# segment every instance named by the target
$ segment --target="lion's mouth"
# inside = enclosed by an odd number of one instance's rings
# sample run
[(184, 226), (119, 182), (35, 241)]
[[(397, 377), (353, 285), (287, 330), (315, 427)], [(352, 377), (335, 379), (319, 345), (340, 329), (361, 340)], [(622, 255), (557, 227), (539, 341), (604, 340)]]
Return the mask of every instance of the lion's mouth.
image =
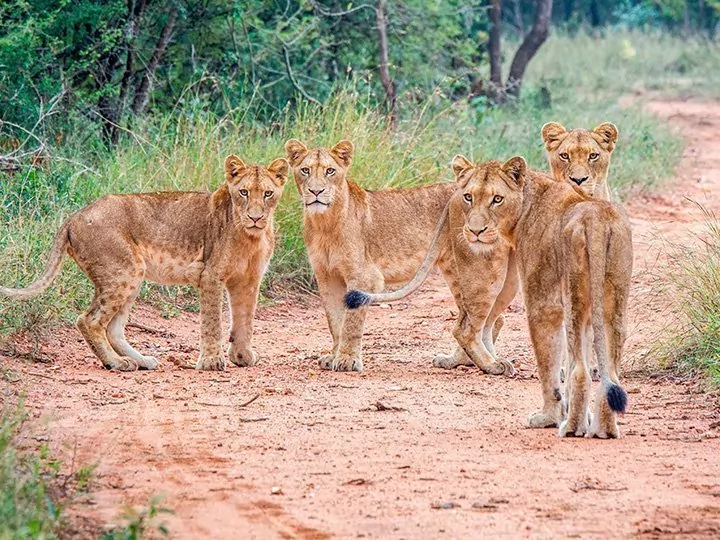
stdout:
[(310, 207), (314, 205), (329, 206), (329, 203), (326, 203), (317, 199), (309, 203), (306, 203), (306, 207)]

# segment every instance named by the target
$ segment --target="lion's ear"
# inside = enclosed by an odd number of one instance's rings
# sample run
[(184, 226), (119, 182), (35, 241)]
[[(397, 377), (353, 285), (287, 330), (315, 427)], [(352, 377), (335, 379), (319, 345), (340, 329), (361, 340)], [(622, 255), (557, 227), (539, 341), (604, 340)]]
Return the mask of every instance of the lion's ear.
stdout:
[(469, 176), (463, 174), (467, 171), (470, 170), (474, 167), (474, 164), (463, 155), (456, 155), (452, 161), (452, 168), (457, 181), (463, 188), (467, 183), (469, 179)]
[(524, 182), (527, 169), (527, 165), (525, 159), (520, 156), (514, 156), (505, 162), (502, 167), (503, 171), (513, 179), (514, 183), (517, 188), (522, 188)]
[(558, 123), (554, 122), (549, 122), (544, 125), (541, 130), (541, 135), (547, 150), (550, 151), (556, 148), (559, 143), (560, 143), (567, 133), (565, 127)]
[(227, 182), (231, 183), (243, 170), (247, 168), (244, 162), (240, 158), (236, 156), (231, 154), (226, 158), (225, 163), (225, 177)]
[(592, 132), (600, 137), (603, 148), (609, 152), (612, 152), (619, 135), (618, 128), (613, 123), (605, 122), (596, 127)]
[(345, 168), (349, 167), (354, 153), (354, 146), (352, 142), (348, 140), (342, 140), (331, 148), (331, 152)]
[(268, 171), (273, 175), (275, 183), (281, 188), (286, 182), (288, 177), (289, 169), (289, 165), (288, 161), (284, 158), (277, 158), (268, 165)]
[(286, 142), (284, 146), (289, 163), (293, 166), (297, 166), (307, 153), (308, 149), (303, 143), (296, 139), (291, 139)]

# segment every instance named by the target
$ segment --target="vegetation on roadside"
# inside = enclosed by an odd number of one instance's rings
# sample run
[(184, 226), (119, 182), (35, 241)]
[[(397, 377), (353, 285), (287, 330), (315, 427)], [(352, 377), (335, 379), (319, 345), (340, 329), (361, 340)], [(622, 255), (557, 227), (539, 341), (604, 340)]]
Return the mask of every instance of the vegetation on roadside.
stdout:
[[(621, 136), (613, 157), (611, 184), (621, 197), (631, 189), (654, 185), (668, 176), (679, 159), (682, 143), (662, 123), (635, 106), (622, 107), (617, 100), (633, 89), (632, 82), (641, 78), (649, 85), (659, 76), (672, 92), (667, 69), (659, 71), (645, 55), (654, 55), (655, 46), (663, 45), (665, 58), (695, 57), (698, 45), (690, 40), (609, 29), (601, 39), (579, 32), (574, 37), (554, 35), (531, 66), (519, 102), (496, 108), (485, 100), (453, 101), (448, 80), (401, 118), (396, 132), (388, 130), (387, 120), (364, 91), (349, 85), (333, 94), (322, 107), (305, 101), (288, 106), (271, 121), (261, 121), (253, 99), (220, 115), (207, 109), (194, 88), (190, 86), (172, 111), (138, 119), (131, 133), (109, 152), (95, 130), (82, 126), (47, 144), (48, 159), (40, 165), (3, 175), (0, 184), (0, 283), (11, 286), (26, 285), (41, 273), (55, 232), (67, 216), (105, 193), (159, 190), (212, 190), (223, 182), (222, 163), (227, 153), (236, 153), (251, 162), (267, 163), (283, 153), (283, 142), (295, 136), (310, 144), (331, 144), (344, 137), (355, 141), (357, 152), (351, 176), (365, 187), (409, 186), (438, 181), (452, 181), (448, 161), (459, 151), (477, 160), (524, 154), (533, 168), (547, 168), (538, 131), (544, 122), (555, 119), (569, 127), (592, 127), (607, 119), (619, 125)], [(59, 322), (71, 322), (87, 304), (93, 287), (69, 259), (62, 273), (46, 293), (26, 302), (0, 302), (0, 335), (31, 327), (34, 331)], [(314, 287), (301, 236), (301, 212), (295, 187), (289, 184), (278, 212), (279, 238), (264, 290), (269, 294), (287, 286)], [(194, 290), (146, 286), (142, 296), (158, 303), (170, 317), (176, 305), (197, 309)], [(628, 39), (639, 56), (625, 59), (616, 44)], [(710, 79), (715, 76), (707, 63), (717, 61), (701, 58), (696, 69)], [(599, 75), (610, 65), (614, 71), (612, 78)], [(587, 67), (599, 66), (595, 77)]]
[(714, 387), (720, 387), (720, 220), (714, 215), (707, 213), (707, 227), (692, 246), (671, 246), (671, 261), (670, 270), (663, 282), (675, 308), (675, 318), (667, 330), (668, 335), (652, 353), (666, 366), (684, 373), (696, 373), (706, 377)]
[(58, 485), (59, 463), (49, 457), (47, 448), (41, 448), (39, 452), (32, 453), (19, 448), (19, 434), (26, 417), (22, 406), (14, 406), (7, 403), (0, 410), (0, 539), (21, 539), (54, 538), (62, 525), (63, 505), (64, 497)]

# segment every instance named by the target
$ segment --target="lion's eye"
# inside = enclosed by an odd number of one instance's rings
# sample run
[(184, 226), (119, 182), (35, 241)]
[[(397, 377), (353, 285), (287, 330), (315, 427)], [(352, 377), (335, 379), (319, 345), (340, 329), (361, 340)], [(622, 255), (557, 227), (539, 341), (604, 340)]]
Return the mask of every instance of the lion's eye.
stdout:
[(272, 191), (265, 191), (264, 196), (266, 198), (271, 198), (273, 196), (274, 192)]
[(247, 197), (248, 195), (248, 190), (244, 189), (240, 189), (239, 192), (243, 197)]
[(335, 174), (336, 170), (333, 168), (327, 168), (326, 170), (326, 174), (327, 176), (331, 176)]
[(499, 195), (497, 195), (493, 197), (492, 202), (494, 204), (500, 204), (504, 199), (505, 198)]
[(597, 153), (592, 153), (589, 155), (589, 159), (592, 161), (594, 161), (598, 159), (599, 158), (599, 154)]
[(562, 160), (568, 161), (569, 159), (569, 154), (567, 153), (561, 153), (559, 155)]
[(463, 197), (466, 202), (471, 203), (473, 199), (472, 195), (469, 193), (465, 193)]
[(300, 171), (303, 175), (308, 176), (310, 173), (310, 169), (306, 167), (304, 167), (300, 169)]

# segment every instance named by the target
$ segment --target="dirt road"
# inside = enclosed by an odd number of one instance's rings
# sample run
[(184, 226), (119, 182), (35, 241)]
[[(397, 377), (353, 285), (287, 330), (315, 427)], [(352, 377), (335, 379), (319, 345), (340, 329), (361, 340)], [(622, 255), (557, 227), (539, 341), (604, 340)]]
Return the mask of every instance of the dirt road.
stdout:
[[(69, 464), (76, 445), (75, 463), (97, 463), (94, 503), (75, 508), (72, 512), (108, 522), (115, 518), (122, 503), (144, 505), (153, 494), (166, 494), (164, 504), (176, 512), (167, 521), (173, 538), (374, 538), (565, 537), (720, 538), (720, 407), (691, 384), (639, 377), (625, 378), (630, 397), (629, 411), (622, 419), (622, 439), (611, 441), (557, 438), (555, 430), (527, 430), (526, 415), (540, 405), (541, 396), (520, 302), (513, 304), (497, 350), (519, 361), (522, 378), (511, 380), (483, 375), (473, 368), (448, 372), (431, 367), (432, 355), (452, 350), (452, 299), (438, 276), (407, 302), (371, 310), (365, 341), (365, 370), (361, 375), (320, 372), (313, 357), (331, 345), (324, 317), (317, 301), (280, 303), (259, 310), (255, 343), (263, 361), (257, 367), (210, 373), (184, 370), (164, 360), (157, 371), (125, 374), (103, 371), (73, 328), (59, 330), (42, 348), (55, 360), (47, 365), (0, 356), (2, 363), (28, 382), (28, 403), (41, 423), (47, 419), (47, 437)], [(665, 319), (646, 299), (651, 278), (646, 270), (664, 264), (657, 254), (657, 231), (682, 239), (698, 228), (703, 218), (685, 194), (720, 211), (720, 105), (659, 101), (648, 106), (683, 132), (688, 144), (679, 178), (660, 193), (637, 197), (628, 202), (637, 247), (628, 360), (638, 358)], [(193, 359), (197, 349), (198, 316), (186, 313), (167, 322), (149, 307), (138, 306), (134, 320), (172, 332), (164, 337), (130, 329), (130, 341), (162, 358)], [(376, 411), (377, 402), (392, 410)]]

